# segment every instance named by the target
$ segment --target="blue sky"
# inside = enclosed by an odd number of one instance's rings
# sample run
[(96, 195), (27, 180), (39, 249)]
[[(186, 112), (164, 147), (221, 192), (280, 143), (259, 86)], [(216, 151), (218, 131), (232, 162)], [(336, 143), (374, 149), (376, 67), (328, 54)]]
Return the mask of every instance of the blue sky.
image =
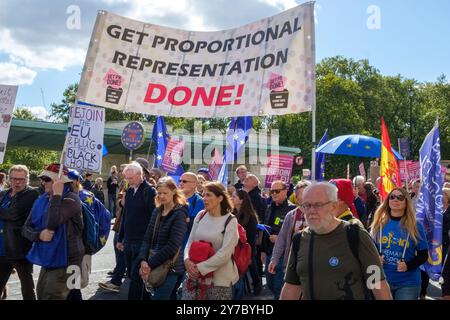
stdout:
[[(79, 81), (80, 75), (97, 10), (103, 9), (143, 21), (184, 29), (209, 31), (232, 28), (278, 13), (305, 1), (285, 0), (172, 0), (168, 1), (154, 0), (141, 1), (125, 0), (58, 0), (1, 0), (0, 5), (0, 84), (20, 84), (15, 106), (26, 106), (42, 117), (45, 113), (41, 90), (43, 89), (47, 110), (52, 102), (60, 102), (64, 89), (70, 84)], [(330, 56), (340, 55), (355, 59), (369, 59), (370, 63), (386, 75), (400, 74), (406, 78), (413, 78), (421, 82), (434, 81), (441, 73), (450, 76), (450, 42), (448, 38), (450, 27), (446, 21), (450, 6), (450, 1), (444, 0), (421, 1), (415, 0), (317, 0), (316, 5), (316, 35), (317, 61)], [(80, 29), (69, 30), (66, 26), (66, 21), (74, 12), (73, 4), (80, 14)], [(367, 21), (380, 23), (380, 28), (368, 28)]]

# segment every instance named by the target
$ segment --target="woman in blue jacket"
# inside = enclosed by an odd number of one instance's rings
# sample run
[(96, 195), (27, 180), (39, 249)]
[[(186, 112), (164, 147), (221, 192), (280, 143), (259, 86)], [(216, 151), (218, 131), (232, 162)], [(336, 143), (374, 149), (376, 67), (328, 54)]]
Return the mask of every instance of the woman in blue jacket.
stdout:
[[(168, 261), (173, 261), (173, 268), (171, 268), (164, 282), (158, 288), (149, 288), (153, 293), (152, 300), (169, 300), (177, 282), (179, 275), (184, 273), (183, 253), (181, 249), (182, 245), (183, 239), (187, 231), (187, 217), (188, 215), (186, 199), (172, 178), (168, 177), (159, 179), (156, 187), (157, 191), (157, 195), (155, 199), (156, 209), (154, 210), (142, 244), (139, 257), (140, 263), (140, 276), (145, 283), (153, 270)], [(149, 256), (150, 249), (154, 252)]]

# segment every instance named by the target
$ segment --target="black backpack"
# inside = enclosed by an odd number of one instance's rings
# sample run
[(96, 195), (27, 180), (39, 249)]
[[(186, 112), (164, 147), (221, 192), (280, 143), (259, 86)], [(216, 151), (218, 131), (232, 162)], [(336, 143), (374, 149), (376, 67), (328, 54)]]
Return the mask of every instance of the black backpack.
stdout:
[[(361, 278), (365, 284), (367, 278), (365, 274), (362, 269), (362, 264), (359, 258), (360, 227), (355, 223), (351, 223), (345, 226), (346, 232), (346, 236), (349, 247), (353, 255), (358, 262), (360, 267)], [(310, 254), (308, 258), (308, 271), (310, 282), (310, 289), (311, 299), (314, 300), (313, 280), (312, 259), (311, 260), (312, 255)], [(302, 234), (300, 233), (295, 236), (293, 240), (292, 247), (293, 252), (299, 252), (301, 242)], [(372, 291), (368, 289), (366, 285), (363, 285), (366, 300), (375, 300)]]

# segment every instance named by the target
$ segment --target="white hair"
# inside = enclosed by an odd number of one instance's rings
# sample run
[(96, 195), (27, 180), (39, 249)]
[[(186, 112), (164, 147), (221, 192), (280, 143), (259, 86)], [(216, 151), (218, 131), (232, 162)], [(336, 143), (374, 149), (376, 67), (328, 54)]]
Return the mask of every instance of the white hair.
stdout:
[(329, 201), (331, 201), (335, 202), (339, 199), (337, 195), (338, 191), (337, 187), (333, 184), (328, 182), (316, 182), (306, 187), (303, 193), (303, 197), (312, 190), (319, 188), (324, 189), (325, 192)]
[(357, 185), (365, 182), (365, 180), (364, 176), (358, 175), (354, 177), (353, 180), (353, 185), (355, 186)]
[(143, 171), (142, 167), (138, 162), (134, 161), (124, 167), (123, 173), (124, 172), (125, 173), (127, 171), (132, 171), (135, 175), (139, 175), (141, 176), (143, 175)]
[(8, 172), (8, 176), (10, 176), (13, 171), (22, 172), (24, 172), (26, 175), (26, 180), (28, 185), (29, 181), (29, 178), (30, 176), (28, 167), (24, 165), (20, 165), (14, 165), (10, 168)]

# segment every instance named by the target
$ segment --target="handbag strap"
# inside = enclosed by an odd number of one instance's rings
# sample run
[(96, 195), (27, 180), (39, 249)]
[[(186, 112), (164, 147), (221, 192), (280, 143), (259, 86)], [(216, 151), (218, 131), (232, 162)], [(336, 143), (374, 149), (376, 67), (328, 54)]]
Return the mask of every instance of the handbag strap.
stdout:
[(152, 238), (151, 243), (150, 241), (149, 251), (151, 251), (154, 243), (155, 237), (159, 228), (160, 223), (162, 214), (162, 212), (159, 208), (158, 210), (158, 215), (157, 215), (154, 227)]
[[(152, 249), (156, 234), (157, 234), (157, 231), (159, 231), (160, 221), (161, 223), (162, 212), (159, 208), (158, 211), (158, 215), (157, 215), (154, 228), (151, 243), (150, 241), (149, 252), (149, 256)], [(179, 248), (173, 258), (170, 262), (171, 267), (173, 267), (180, 253), (181, 248)]]

